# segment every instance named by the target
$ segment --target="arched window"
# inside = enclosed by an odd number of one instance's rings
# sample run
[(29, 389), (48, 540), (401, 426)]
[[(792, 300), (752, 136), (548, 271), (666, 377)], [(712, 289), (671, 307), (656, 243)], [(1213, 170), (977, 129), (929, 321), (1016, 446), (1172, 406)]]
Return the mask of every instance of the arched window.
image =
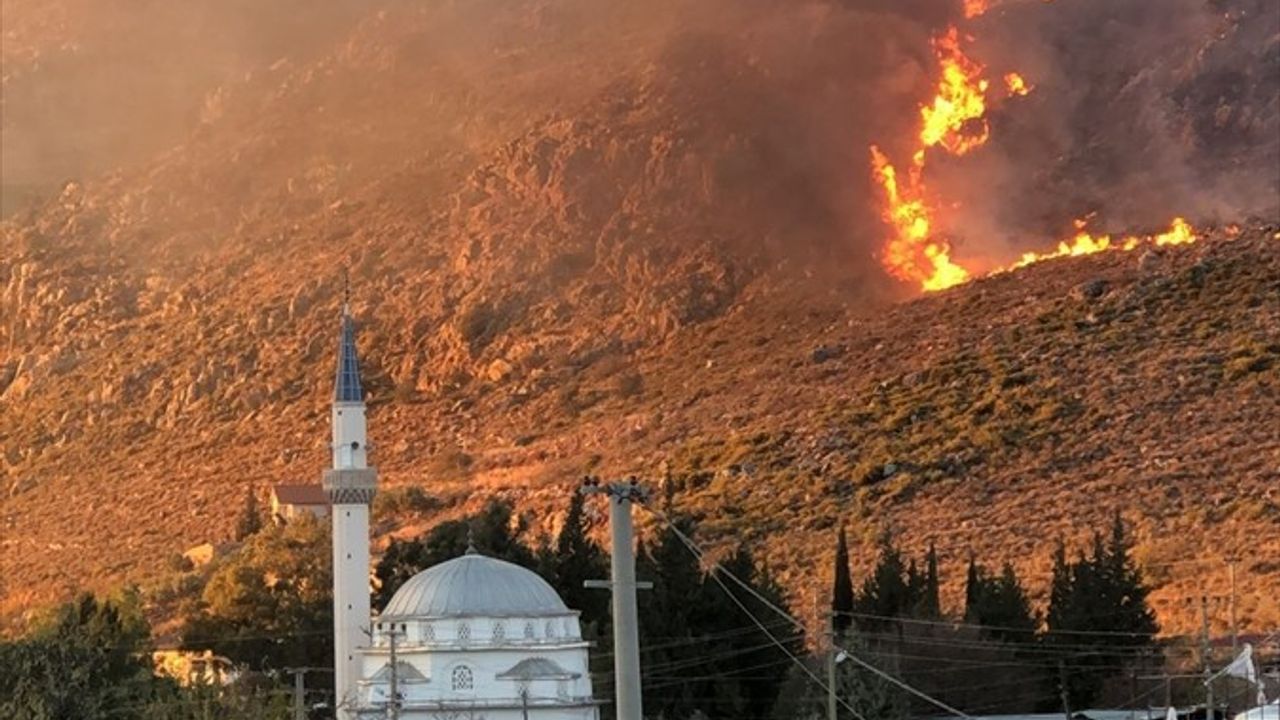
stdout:
[(470, 691), (474, 689), (474, 676), (472, 670), (463, 664), (454, 668), (451, 675), (451, 687), (453, 691)]

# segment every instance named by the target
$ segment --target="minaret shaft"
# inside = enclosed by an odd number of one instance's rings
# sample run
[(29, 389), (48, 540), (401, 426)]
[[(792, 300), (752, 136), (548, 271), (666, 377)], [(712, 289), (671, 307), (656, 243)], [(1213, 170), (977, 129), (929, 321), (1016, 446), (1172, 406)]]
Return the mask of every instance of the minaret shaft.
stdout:
[(366, 408), (360, 382), (353, 321), (344, 307), (332, 415), (332, 469), (323, 473), (323, 485), (332, 505), (332, 558), (335, 665), (335, 685), (339, 720), (349, 720), (355, 717), (358, 682), (360, 678), (360, 649), (370, 644), (366, 632), (371, 617), (369, 513), (377, 484), (376, 470), (367, 466)]

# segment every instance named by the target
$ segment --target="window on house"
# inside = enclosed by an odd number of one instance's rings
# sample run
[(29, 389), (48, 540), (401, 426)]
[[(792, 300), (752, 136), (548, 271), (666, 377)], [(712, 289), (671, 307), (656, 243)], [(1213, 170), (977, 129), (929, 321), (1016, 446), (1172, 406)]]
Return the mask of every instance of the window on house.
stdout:
[(472, 670), (468, 667), (464, 665), (456, 667), (452, 670), (451, 681), (451, 687), (453, 691), (470, 691), (474, 689), (474, 678)]

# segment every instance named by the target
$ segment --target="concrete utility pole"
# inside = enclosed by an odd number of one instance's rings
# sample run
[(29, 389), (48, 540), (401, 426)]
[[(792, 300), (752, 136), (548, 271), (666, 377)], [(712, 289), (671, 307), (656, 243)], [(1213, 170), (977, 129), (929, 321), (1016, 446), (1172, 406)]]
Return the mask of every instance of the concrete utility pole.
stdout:
[(1060, 696), (1065, 720), (1072, 720), (1072, 714), (1070, 708), (1068, 690), (1066, 666), (1064, 661), (1059, 660), (1058, 665), (1059, 670), (1060, 692)]
[(835, 620), (835, 612), (829, 614), (829, 622), (828, 626), (830, 642), (827, 651), (827, 682), (828, 686), (827, 701), (827, 712), (828, 720), (838, 720), (837, 713), (836, 673), (837, 659)]
[(387, 707), (388, 715), (391, 720), (399, 720), (401, 704), (399, 694), (398, 671), (397, 640), (400, 633), (393, 623), (387, 633), (389, 640), (390, 672), (389, 683), (389, 701)]
[(616, 703), (618, 720), (643, 720), (636, 597), (636, 588), (650, 583), (636, 583), (632, 513), (632, 503), (647, 501), (648, 494), (633, 477), (626, 481), (601, 484), (598, 478), (585, 478), (581, 493), (605, 495), (609, 502), (611, 534), (611, 582), (587, 581), (586, 587), (609, 587), (612, 591), (612, 613), (613, 617)]
[(1238, 630), (1236, 610), (1237, 595), (1236, 586), (1236, 565), (1239, 559), (1233, 556), (1227, 558), (1229, 568), (1230, 584), (1229, 609), (1232, 638), (1232, 656), (1235, 657), (1238, 653)]
[(294, 720), (306, 720), (305, 697), (305, 688), (304, 679), (306, 668), (285, 669), (294, 676), (293, 695), (293, 712)]
[(1211, 646), (1208, 607), (1208, 595), (1202, 595), (1201, 602), (1202, 626), (1202, 650), (1204, 657), (1204, 683), (1206, 690), (1206, 717), (1210, 720), (1215, 720), (1217, 716), (1214, 706), (1214, 696), (1212, 684), (1212, 675)]

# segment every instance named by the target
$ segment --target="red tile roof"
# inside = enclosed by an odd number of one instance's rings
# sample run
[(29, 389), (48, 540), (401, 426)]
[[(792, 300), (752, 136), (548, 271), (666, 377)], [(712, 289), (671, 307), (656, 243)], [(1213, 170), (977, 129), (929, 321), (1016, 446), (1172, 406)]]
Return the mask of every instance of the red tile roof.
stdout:
[(300, 505), (329, 505), (329, 499), (320, 484), (292, 485), (285, 485), (277, 485), (273, 487), (273, 493), (279, 504)]

